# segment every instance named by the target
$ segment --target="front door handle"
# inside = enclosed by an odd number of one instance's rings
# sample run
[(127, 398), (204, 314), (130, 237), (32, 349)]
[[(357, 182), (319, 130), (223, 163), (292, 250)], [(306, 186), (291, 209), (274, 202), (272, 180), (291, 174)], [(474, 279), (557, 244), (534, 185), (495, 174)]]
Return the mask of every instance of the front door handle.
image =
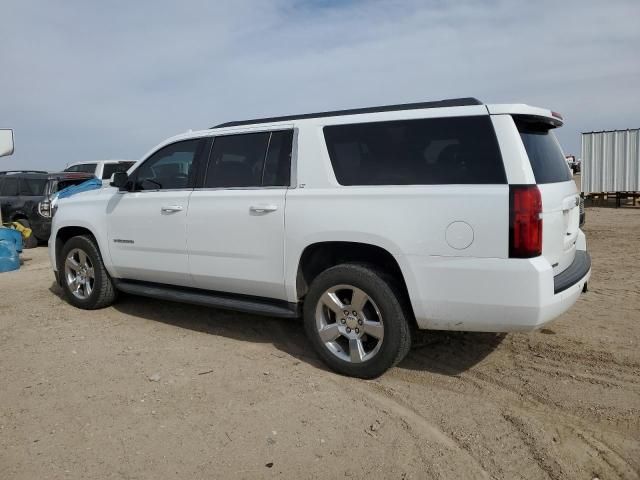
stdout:
[(164, 213), (171, 213), (178, 212), (183, 210), (183, 207), (178, 205), (173, 205), (169, 206), (165, 206), (161, 207), (161, 212)]
[(250, 211), (253, 213), (267, 213), (276, 211), (279, 208), (275, 205), (256, 205), (250, 207)]

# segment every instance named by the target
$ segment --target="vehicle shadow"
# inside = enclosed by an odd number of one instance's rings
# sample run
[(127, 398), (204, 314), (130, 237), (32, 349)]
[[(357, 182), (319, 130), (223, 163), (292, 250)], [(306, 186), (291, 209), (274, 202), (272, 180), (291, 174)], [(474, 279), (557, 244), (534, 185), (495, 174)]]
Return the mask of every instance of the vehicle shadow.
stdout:
[(457, 376), (479, 363), (499, 347), (507, 334), (502, 333), (456, 332), (450, 331), (421, 331), (417, 333), (412, 350), (399, 367), (406, 369), (424, 371), (450, 376)]
[[(244, 342), (263, 343), (270, 343), (279, 351), (322, 370), (330, 371), (318, 358), (306, 336), (301, 319), (286, 319), (260, 316), (154, 299), (125, 294), (121, 294), (113, 308), (124, 315), (162, 323), (185, 329)], [(404, 361), (400, 363), (399, 368), (424, 371), (450, 376), (459, 374), (472, 367), (486, 357), (500, 344), (505, 335), (478, 333), (427, 331), (420, 331), (415, 340), (413, 349)], [(54, 282), (49, 290), (62, 299), (62, 289)]]

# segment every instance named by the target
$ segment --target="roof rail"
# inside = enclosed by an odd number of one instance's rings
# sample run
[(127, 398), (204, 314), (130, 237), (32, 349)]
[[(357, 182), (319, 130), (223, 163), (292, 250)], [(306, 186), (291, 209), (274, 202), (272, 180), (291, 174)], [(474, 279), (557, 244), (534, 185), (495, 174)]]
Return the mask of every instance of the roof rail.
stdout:
[(472, 97), (448, 99), (436, 101), (391, 105), (372, 107), (341, 110), (313, 113), (262, 118), (256, 119), (228, 122), (216, 125), (210, 128), (232, 127), (236, 126), (284, 121), (348, 115), (395, 111), (419, 109), (465, 106), (482, 105), (481, 101)]
[(10, 170), (6, 171), (0, 171), (0, 175), (12, 174), (25, 173), (41, 174), (45, 174), (49, 173), (47, 171), (37, 170)]

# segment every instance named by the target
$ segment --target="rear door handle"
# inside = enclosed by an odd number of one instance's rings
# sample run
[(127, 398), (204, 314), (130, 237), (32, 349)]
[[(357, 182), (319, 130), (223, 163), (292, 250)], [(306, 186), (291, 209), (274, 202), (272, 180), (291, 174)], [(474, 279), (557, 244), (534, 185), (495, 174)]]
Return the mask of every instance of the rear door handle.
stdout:
[(279, 208), (275, 205), (253, 205), (255, 206), (250, 206), (250, 211), (254, 213), (267, 213), (276, 211)]
[(173, 205), (169, 206), (165, 206), (161, 207), (161, 212), (164, 213), (171, 213), (178, 212), (183, 210), (183, 207), (178, 205)]

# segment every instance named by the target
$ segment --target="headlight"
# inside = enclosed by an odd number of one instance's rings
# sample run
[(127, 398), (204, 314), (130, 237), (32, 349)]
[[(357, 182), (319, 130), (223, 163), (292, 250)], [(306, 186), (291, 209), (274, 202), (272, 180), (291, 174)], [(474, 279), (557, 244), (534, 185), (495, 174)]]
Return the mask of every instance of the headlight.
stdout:
[(38, 204), (38, 213), (43, 217), (47, 218), (51, 218), (52, 216), (52, 209), (50, 200), (47, 199), (42, 201)]
[(57, 210), (57, 201), (48, 199), (41, 201), (38, 205), (38, 212), (42, 217), (47, 218), (52, 218), (55, 214)]

